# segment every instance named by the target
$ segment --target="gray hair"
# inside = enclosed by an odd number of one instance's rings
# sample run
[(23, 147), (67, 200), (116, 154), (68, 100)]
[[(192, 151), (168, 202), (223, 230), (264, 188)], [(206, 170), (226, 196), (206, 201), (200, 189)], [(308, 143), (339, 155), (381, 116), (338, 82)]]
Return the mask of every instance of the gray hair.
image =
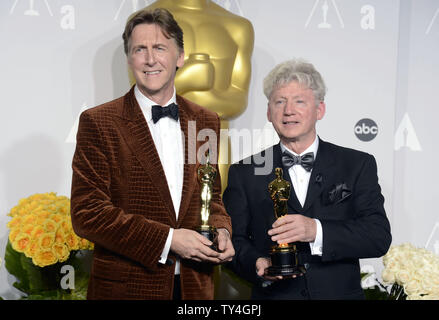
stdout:
[(298, 83), (307, 87), (312, 90), (317, 104), (321, 101), (323, 101), (326, 93), (326, 87), (322, 77), (312, 64), (302, 59), (292, 59), (279, 64), (265, 77), (263, 82), (264, 92), (268, 100), (273, 92), (273, 91), (284, 85), (286, 85), (293, 81), (297, 81)]

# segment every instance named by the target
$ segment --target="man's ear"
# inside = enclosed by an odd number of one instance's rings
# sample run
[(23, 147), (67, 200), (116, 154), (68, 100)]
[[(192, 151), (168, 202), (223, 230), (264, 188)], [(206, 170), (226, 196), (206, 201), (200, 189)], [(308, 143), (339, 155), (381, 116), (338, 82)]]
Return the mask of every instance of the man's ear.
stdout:
[(181, 50), (178, 57), (176, 66), (179, 68), (181, 68), (184, 64), (184, 57), (185, 55), (184, 50)]
[(324, 102), (322, 100), (317, 107), (317, 120), (321, 120), (324, 116), (326, 111), (326, 106)]

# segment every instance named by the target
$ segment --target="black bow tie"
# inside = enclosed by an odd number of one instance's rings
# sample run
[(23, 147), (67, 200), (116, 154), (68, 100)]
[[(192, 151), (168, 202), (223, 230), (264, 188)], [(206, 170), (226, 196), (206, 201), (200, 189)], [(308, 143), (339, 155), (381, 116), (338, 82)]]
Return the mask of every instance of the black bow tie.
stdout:
[(154, 123), (155, 123), (163, 117), (168, 117), (172, 118), (177, 121), (178, 119), (178, 106), (174, 103), (172, 103), (165, 107), (162, 107), (158, 105), (153, 105), (152, 108), (152, 118)]
[(314, 160), (314, 153), (312, 152), (307, 153), (302, 156), (296, 156), (285, 150), (282, 154), (282, 160), (283, 166), (287, 169), (297, 164), (297, 165), (301, 165), (305, 170), (309, 172), (313, 168)]

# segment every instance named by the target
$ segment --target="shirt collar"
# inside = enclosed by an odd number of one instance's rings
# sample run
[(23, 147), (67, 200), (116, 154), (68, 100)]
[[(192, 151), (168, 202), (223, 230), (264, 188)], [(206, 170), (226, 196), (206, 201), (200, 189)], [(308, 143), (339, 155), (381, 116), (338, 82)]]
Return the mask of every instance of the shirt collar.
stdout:
[[(152, 112), (151, 110), (153, 105), (158, 105), (157, 103), (151, 100), (147, 97), (139, 90), (137, 85), (135, 85), (134, 91), (136, 99), (140, 107), (141, 108), (147, 122), (152, 121)], [(165, 104), (165, 106), (170, 104), (171, 103), (176, 103), (176, 90), (174, 86), (174, 91), (172, 96), (170, 100)]]
[[(319, 140), (317, 134), (316, 136), (313, 143), (305, 150), (300, 154), (300, 156), (305, 154), (309, 152), (313, 152), (314, 154), (314, 160), (316, 157), (319, 144)], [(289, 149), (281, 142), (280, 143), (282, 153), (283, 151), (287, 150), (291, 153), (297, 156), (298, 154), (293, 151)]]

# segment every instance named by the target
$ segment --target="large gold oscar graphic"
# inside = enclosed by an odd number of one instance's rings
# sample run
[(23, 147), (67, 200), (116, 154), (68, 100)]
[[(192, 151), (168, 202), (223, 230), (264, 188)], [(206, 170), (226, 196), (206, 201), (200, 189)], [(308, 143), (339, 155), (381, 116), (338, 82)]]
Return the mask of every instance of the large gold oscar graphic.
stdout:
[[(282, 243), (275, 245), (271, 248), (270, 254), (272, 265), (266, 269), (265, 274), (269, 276), (282, 276), (286, 278), (299, 275), (302, 275), (306, 272), (304, 267), (298, 264), (298, 252), (295, 244)], [(283, 179), (283, 170), (280, 168), (276, 168), (275, 171), (276, 178), (268, 185), (268, 190), (274, 206), (274, 214), (276, 219), (282, 219), (282, 217), (288, 213), (287, 203), (290, 195), (291, 186), (289, 182)]]
[[(175, 84), (178, 94), (218, 114), (221, 121), (221, 129), (229, 130), (229, 121), (241, 115), (246, 110), (248, 99), (248, 93), (251, 75), (251, 59), (254, 43), (254, 32), (252, 24), (246, 19), (230, 12), (210, 0), (157, 0), (145, 9), (164, 8), (170, 11), (183, 30), (184, 36), (185, 64), (177, 72)], [(227, 185), (228, 168), (231, 162), (231, 154), (230, 141), (228, 135), (223, 135), (219, 137), (220, 145), (218, 167), (222, 183), (222, 191)]]
[(197, 171), (198, 176), (198, 180), (200, 184), (200, 194), (201, 208), (200, 212), (201, 218), (201, 225), (197, 229), (198, 232), (208, 239), (213, 242), (211, 248), (218, 251), (217, 240), (218, 233), (215, 227), (209, 225), (210, 209), (210, 204), (212, 196), (213, 190), (213, 186), (216, 176), (217, 172), (215, 168), (210, 164), (209, 153), (207, 150), (205, 164), (200, 165)]

